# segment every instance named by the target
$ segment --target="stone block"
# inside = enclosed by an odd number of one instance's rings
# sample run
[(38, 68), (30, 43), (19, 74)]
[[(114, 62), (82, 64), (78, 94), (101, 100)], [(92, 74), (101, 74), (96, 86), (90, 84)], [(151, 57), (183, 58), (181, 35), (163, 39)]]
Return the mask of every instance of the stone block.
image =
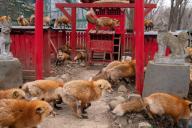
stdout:
[(145, 75), (144, 83), (143, 96), (147, 96), (155, 92), (163, 92), (173, 94), (182, 97), (187, 97), (188, 91), (189, 91), (190, 75), (190, 68), (189, 64), (178, 65), (174, 64), (156, 64), (152, 61), (150, 61), (147, 67), (147, 69)]
[(22, 73), (22, 69), (21, 64), (17, 58), (12, 58), (14, 59), (6, 60), (0, 60), (0, 89), (10, 88), (17, 87), (21, 85), (22, 85), (23, 81)]

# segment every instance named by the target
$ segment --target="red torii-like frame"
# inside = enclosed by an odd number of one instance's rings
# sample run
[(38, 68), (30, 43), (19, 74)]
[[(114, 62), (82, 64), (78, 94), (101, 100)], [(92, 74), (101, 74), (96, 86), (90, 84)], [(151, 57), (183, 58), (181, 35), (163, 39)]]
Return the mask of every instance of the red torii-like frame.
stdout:
[[(71, 38), (72, 46), (72, 53), (76, 52), (75, 51), (75, 44), (74, 44), (76, 40), (76, 8), (81, 8), (102, 7), (112, 7), (131, 8), (135, 8), (134, 23), (134, 30), (136, 45), (136, 56), (135, 54), (136, 60), (136, 88), (141, 95), (143, 90), (144, 76), (144, 15), (147, 15), (152, 9), (156, 7), (156, 4), (145, 4), (144, 6), (144, 1), (142, 0), (135, 0), (135, 4), (119, 3), (114, 4), (110, 3), (97, 4), (91, 3), (72, 3), (74, 4), (66, 3), (56, 3), (56, 7), (58, 8), (71, 20), (72, 24), (72, 32), (73, 38)], [(36, 67), (37, 79), (42, 79), (42, 60), (43, 36), (43, 27), (42, 29), (43, 21), (43, 10), (42, 8), (43, 4), (42, 0), (36, 0), (36, 7), (35, 16), (36, 14), (35, 23), (35, 38), (36, 58)], [(66, 10), (63, 7), (72, 8), (72, 16), (70, 16)], [(144, 13), (144, 8), (146, 8), (146, 9)]]

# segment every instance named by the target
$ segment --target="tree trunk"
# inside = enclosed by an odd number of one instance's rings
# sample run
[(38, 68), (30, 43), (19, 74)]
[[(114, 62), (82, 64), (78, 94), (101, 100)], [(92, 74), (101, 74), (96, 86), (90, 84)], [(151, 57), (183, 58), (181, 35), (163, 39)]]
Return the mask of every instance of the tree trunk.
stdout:
[(170, 16), (168, 26), (168, 30), (176, 31), (174, 30), (179, 29), (180, 29), (181, 25), (182, 18), (185, 12), (185, 9), (188, 2), (188, 0), (171, 0), (171, 5)]

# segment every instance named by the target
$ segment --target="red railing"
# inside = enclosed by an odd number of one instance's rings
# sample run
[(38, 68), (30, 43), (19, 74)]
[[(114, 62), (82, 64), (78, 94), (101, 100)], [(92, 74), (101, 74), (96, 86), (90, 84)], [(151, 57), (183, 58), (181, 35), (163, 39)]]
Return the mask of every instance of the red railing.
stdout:
[[(34, 29), (30, 30), (26, 30), (20, 29), (18, 30), (12, 30), (11, 36), (12, 40), (11, 49), (12, 52), (15, 57), (19, 58), (20, 62), (21, 62), (24, 73), (24, 76), (28, 78), (35, 78), (35, 61), (34, 40)], [(56, 53), (58, 48), (62, 47), (63, 45), (67, 43), (71, 44), (70, 39), (74, 36), (71, 36), (71, 32), (70, 31), (58, 30), (44, 29), (44, 36), (43, 41), (44, 39), (43, 58), (43, 63), (44, 73), (49, 74), (50, 70), (50, 60), (56, 57)], [(145, 65), (147, 64), (149, 60), (153, 59), (155, 53), (158, 49), (156, 39), (156, 35), (145, 35), (145, 42), (144, 44), (145, 48), (144, 49)], [(132, 33), (126, 33), (124, 38), (125, 42), (125, 43), (122, 44), (121, 48), (121, 52), (123, 56), (130, 56), (135, 57), (135, 42), (134, 37)], [(85, 31), (77, 31), (77, 40), (75, 44), (75, 47), (76, 51), (81, 50), (86, 50), (87, 48), (86, 33)]]
[[(11, 45), (11, 50), (14, 56), (20, 60), (22, 66), (24, 79), (35, 79), (36, 72), (35, 71), (35, 63), (36, 63), (34, 39), (34, 29), (24, 29), (26, 30), (20, 29), (18, 29), (14, 30), (13, 28), (11, 35), (12, 42)], [(43, 37), (43, 46), (44, 44), (43, 53), (43, 73), (48, 75), (50, 71), (50, 47), (48, 39), (48, 31), (44, 29)]]
[(86, 39), (86, 35), (85, 31), (79, 31), (81, 32), (77, 32), (77, 36), (76, 49), (79, 50), (85, 50), (87, 46), (86, 43), (87, 45)]
[[(152, 60), (153, 59), (155, 54), (158, 50), (157, 40), (156, 39), (156, 35), (145, 35), (144, 44), (144, 64), (147, 65), (149, 60)], [(125, 35), (125, 43), (123, 47), (123, 52), (124, 54), (122, 55), (133, 56), (131, 57), (135, 58), (135, 42), (134, 35), (132, 33), (128, 33), (126, 34)]]

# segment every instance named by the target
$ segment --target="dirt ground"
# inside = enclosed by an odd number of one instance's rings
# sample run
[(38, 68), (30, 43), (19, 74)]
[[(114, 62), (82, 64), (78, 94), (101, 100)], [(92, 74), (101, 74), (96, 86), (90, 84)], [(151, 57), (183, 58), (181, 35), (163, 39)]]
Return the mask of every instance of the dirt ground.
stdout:
[[(42, 128), (109, 128), (110, 123), (111, 124), (109, 115), (108, 110), (109, 112), (109, 108), (105, 101), (106, 97), (104, 95), (104, 97), (99, 100), (100, 101), (93, 102), (91, 107), (87, 109), (89, 119), (80, 119), (76, 118), (70, 108), (64, 104), (60, 106), (64, 107), (63, 108), (63, 110), (56, 110), (57, 115), (55, 116), (57, 117), (51, 117), (45, 120), (41, 125)], [(66, 65), (59, 67), (53, 67), (53, 73), (61, 75), (62, 74), (66, 73), (70, 74), (70, 79), (83, 79), (87, 80), (92, 76), (98, 72), (101, 68), (101, 67), (92, 68), (86, 69), (88, 68), (84, 67), (74, 64), (73, 65), (69, 64), (70, 65)]]
[[(117, 96), (117, 90), (111, 94), (106, 93), (100, 100), (91, 103), (93, 104), (87, 110), (89, 119), (79, 119), (74, 116), (74, 114), (68, 106), (64, 104), (60, 105), (64, 108), (61, 110), (55, 110), (57, 114), (56, 117), (50, 117), (45, 120), (41, 125), (41, 128), (139, 128), (139, 124), (142, 123), (146, 123), (150, 125), (151, 126), (145, 126), (141, 128), (174, 128), (172, 124), (173, 120), (169, 117), (164, 116), (166, 117), (161, 118), (157, 117), (153, 120), (148, 118), (147, 114), (145, 112), (137, 113), (129, 113), (125, 115), (122, 117), (115, 117), (110, 111), (109, 105), (108, 104), (111, 99), (116, 96)], [(104, 66), (99, 66), (83, 67), (77, 64), (65, 64), (64, 66), (60, 66), (58, 67), (52, 66), (53, 72), (52, 71), (52, 76), (67, 74), (68, 76), (67, 81), (78, 79), (83, 79), (87, 80), (98, 72)], [(126, 85), (126, 86), (129, 92), (130, 91), (135, 87), (131, 87), (127, 85)], [(192, 95), (191, 92), (189, 96), (191, 100)]]

